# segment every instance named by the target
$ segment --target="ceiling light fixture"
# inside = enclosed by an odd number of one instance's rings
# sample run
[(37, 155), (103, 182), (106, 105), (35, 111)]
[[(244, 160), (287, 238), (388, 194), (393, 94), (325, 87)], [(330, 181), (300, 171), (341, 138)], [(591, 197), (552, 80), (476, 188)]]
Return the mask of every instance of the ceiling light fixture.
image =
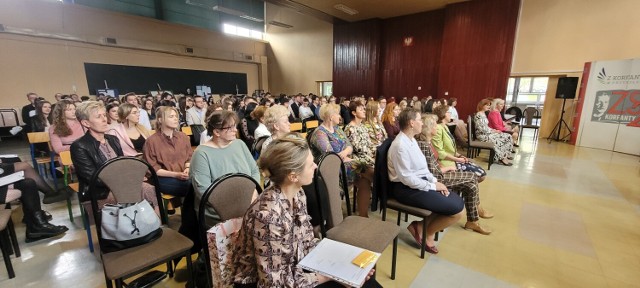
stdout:
[(293, 28), (293, 26), (285, 23), (280, 22), (273, 20), (268, 23), (271, 25), (272, 25), (280, 27), (290, 29), (288, 28)]
[(350, 15), (354, 15), (359, 13), (358, 11), (343, 4), (338, 4), (334, 6), (334, 8)]

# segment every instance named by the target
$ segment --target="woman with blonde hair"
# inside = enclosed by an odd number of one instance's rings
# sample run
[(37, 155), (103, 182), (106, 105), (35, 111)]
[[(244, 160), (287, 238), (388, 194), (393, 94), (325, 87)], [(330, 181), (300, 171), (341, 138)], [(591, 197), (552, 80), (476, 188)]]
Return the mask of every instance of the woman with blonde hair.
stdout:
[(379, 119), (379, 114), (380, 108), (379, 102), (371, 100), (367, 104), (365, 110), (365, 114), (364, 127), (367, 128), (369, 136), (373, 145), (377, 148), (387, 138), (387, 134), (384, 128)]
[(502, 117), (501, 112), (504, 108), (504, 100), (499, 98), (492, 99), (489, 115), (487, 116), (488, 122), (488, 126), (491, 128), (511, 135), (513, 142), (513, 146), (519, 147), (517, 143), (519, 134), (519, 129), (517, 126), (513, 127), (509, 123), (502, 121)]
[(142, 152), (146, 139), (150, 136), (150, 132), (145, 127), (140, 124), (140, 118), (139, 109), (134, 105), (128, 103), (124, 103), (118, 107), (118, 123), (112, 123), (107, 133), (108, 134), (118, 137), (124, 154), (124, 156), (137, 156)]
[[(314, 239), (314, 233), (307, 210), (306, 197), (302, 187), (312, 183), (316, 165), (313, 160), (313, 156), (305, 139), (291, 135), (274, 140), (259, 157), (258, 164), (263, 174), (271, 179), (271, 185), (263, 191), (245, 213), (236, 248), (233, 254), (234, 270), (234, 283), (241, 285), (255, 285), (259, 287), (315, 287), (331, 280), (327, 277), (314, 272), (307, 272), (297, 266), (298, 262), (316, 246), (318, 239)], [(372, 285), (366, 281), (365, 286)]]
[[(511, 154), (513, 150), (513, 143), (510, 135), (494, 129), (491, 129), (488, 125), (488, 121), (485, 112), (489, 110), (491, 105), (491, 101), (487, 99), (482, 99), (477, 106), (477, 111), (474, 116), (475, 128), (476, 136), (479, 141), (495, 143), (494, 144), (496, 156), (500, 164), (507, 166), (511, 166), (513, 165), (510, 161), (512, 158)], [(494, 161), (494, 159), (490, 159), (490, 161)]]
[[(480, 207), (478, 177), (475, 173), (468, 171), (460, 171), (454, 167), (441, 167), (437, 160), (439, 156), (438, 150), (432, 145), (434, 137), (438, 135), (441, 126), (436, 121), (439, 117), (430, 114), (422, 117), (423, 125), (421, 133), (415, 136), (419, 146), (427, 161), (429, 170), (434, 175), (438, 181), (442, 183), (449, 189), (463, 196), (464, 203), (466, 208), (467, 222), (464, 227), (484, 235), (488, 235), (492, 232), (479, 224), (479, 218), (493, 218), (492, 214)], [(443, 107), (447, 109), (446, 105), (437, 107), (436, 111)]]
[(143, 149), (144, 158), (155, 170), (159, 180), (159, 188), (162, 193), (180, 197), (185, 196), (191, 186), (191, 182), (189, 176), (190, 162), (193, 151), (191, 147), (190, 138), (182, 132), (177, 130), (180, 126), (180, 121), (178, 109), (170, 106), (160, 106), (156, 112), (156, 132), (147, 139)]
[(267, 146), (274, 140), (284, 136), (290, 132), (290, 124), (289, 120), (290, 112), (285, 106), (281, 105), (274, 105), (266, 109), (264, 116), (264, 124), (271, 134), (271, 136), (264, 141), (261, 151), (265, 151)]
[(381, 121), (389, 138), (393, 138), (400, 132), (400, 128), (398, 123), (396, 119), (401, 111), (402, 111), (400, 107), (394, 102), (389, 102), (386, 106), (382, 116)]
[(50, 139), (53, 150), (58, 154), (64, 151), (69, 151), (71, 144), (85, 134), (85, 128), (80, 123), (76, 117), (76, 106), (71, 100), (63, 99), (56, 103), (52, 113), (52, 124), (49, 130)]

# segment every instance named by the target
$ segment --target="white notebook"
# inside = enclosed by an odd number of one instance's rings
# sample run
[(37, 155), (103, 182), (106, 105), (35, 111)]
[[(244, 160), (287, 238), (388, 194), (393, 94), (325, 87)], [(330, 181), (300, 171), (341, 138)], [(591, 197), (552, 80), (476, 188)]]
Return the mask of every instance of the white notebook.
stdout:
[(373, 253), (377, 255), (376, 260), (363, 268), (361, 268), (352, 263), (353, 259), (366, 249), (356, 247), (351, 245), (325, 238), (308, 254), (299, 262), (297, 266), (309, 271), (315, 272), (321, 274), (341, 283), (354, 287), (361, 287), (364, 283), (369, 272), (373, 267), (379, 258), (380, 253)]
[(0, 187), (8, 185), (24, 179), (24, 171), (19, 171), (3, 177), (0, 177)]

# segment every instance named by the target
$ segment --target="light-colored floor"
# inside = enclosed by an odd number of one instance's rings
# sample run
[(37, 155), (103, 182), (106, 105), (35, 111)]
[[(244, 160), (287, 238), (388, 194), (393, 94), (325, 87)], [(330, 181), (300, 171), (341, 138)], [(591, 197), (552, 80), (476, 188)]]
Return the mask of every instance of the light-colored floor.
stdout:
[[(482, 205), (495, 214), (495, 218), (480, 221), (495, 231), (489, 237), (461, 229), (464, 220), (442, 232), (438, 246), (440, 254), (420, 259), (419, 252), (405, 228), (407, 223), (402, 224), (396, 280), (390, 280), (391, 246), (383, 255), (378, 265), (378, 281), (385, 287), (640, 287), (640, 157), (593, 149), (581, 148), (558, 142), (547, 143), (544, 139), (534, 144), (531, 133), (526, 131), (512, 167), (493, 165), (486, 180), (480, 185)], [(14, 215), (23, 256), (18, 259), (12, 258), (17, 277), (9, 281), (5, 270), (0, 266), (0, 287), (103, 287), (104, 283), (99, 256), (89, 253), (78, 210), (75, 206), (75, 224), (69, 222), (65, 204), (44, 205), (54, 216), (54, 222), (67, 225), (71, 229), (65, 236), (54, 240), (24, 244), (24, 225), (20, 224), (19, 212)], [(0, 142), (1, 153), (20, 153), (27, 160), (26, 149), (14, 149), (5, 142)], [(162, 282), (158, 287), (184, 287), (184, 283), (170, 279)], [(486, 154), (476, 160), (486, 167)], [(395, 214), (390, 212), (388, 221), (395, 221)], [(377, 212), (372, 212), (371, 217), (380, 217)], [(180, 220), (173, 217), (172, 223)]]

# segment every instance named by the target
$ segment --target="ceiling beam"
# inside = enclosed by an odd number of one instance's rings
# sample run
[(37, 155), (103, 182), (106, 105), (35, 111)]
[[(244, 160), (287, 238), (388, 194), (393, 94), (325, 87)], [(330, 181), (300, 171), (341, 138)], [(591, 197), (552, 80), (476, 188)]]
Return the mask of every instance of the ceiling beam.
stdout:
[(312, 16), (320, 20), (334, 24), (347, 23), (347, 22), (343, 20), (321, 11), (299, 3), (291, 0), (263, 0), (264, 1), (276, 5), (289, 8), (306, 15)]

